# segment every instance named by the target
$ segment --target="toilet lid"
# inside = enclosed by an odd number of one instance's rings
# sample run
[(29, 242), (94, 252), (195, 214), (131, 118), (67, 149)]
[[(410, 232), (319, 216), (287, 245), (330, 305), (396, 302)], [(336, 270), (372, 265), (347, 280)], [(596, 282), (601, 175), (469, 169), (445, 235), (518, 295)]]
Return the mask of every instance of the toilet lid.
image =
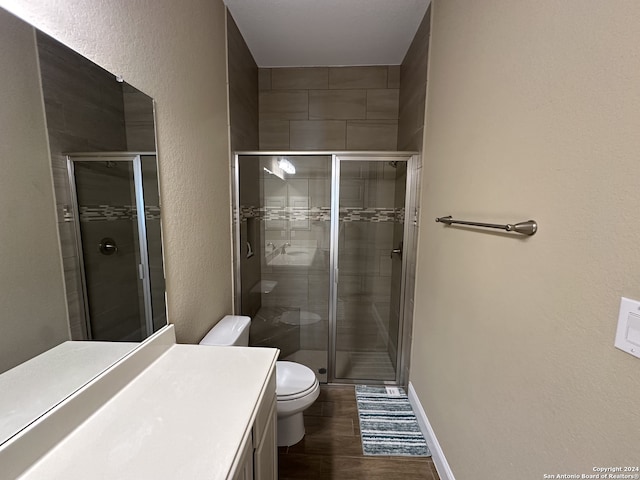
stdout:
[(314, 388), (317, 382), (317, 378), (312, 370), (305, 366), (294, 362), (282, 361), (276, 362), (276, 389), (277, 397), (281, 399), (290, 399), (301, 395)]

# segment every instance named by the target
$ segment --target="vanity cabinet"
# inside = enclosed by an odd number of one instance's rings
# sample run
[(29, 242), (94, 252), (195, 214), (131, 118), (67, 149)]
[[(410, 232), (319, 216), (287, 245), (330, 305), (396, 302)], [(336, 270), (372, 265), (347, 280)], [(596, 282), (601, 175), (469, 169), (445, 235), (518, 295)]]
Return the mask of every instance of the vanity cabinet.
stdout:
[(262, 402), (258, 407), (257, 414), (251, 432), (251, 442), (247, 441), (243, 448), (237, 470), (234, 476), (234, 480), (277, 480), (277, 420), (275, 371), (268, 382)]
[(277, 417), (276, 404), (274, 400), (270, 409), (268, 423), (263, 435), (258, 445), (255, 449), (254, 458), (254, 478), (257, 480), (277, 480), (278, 476), (277, 438)]
[(252, 442), (247, 439), (243, 444), (238, 464), (233, 480), (254, 480), (254, 470), (253, 468), (254, 464)]
[(221, 347), (174, 344), (173, 327), (169, 326), (165, 332), (143, 345), (0, 447), (0, 470), (2, 479), (40, 480), (45, 479), (85, 480), (89, 478), (116, 478), (120, 480), (173, 480), (196, 479), (219, 480), (277, 480), (276, 397), (275, 365), (279, 351), (271, 348)]

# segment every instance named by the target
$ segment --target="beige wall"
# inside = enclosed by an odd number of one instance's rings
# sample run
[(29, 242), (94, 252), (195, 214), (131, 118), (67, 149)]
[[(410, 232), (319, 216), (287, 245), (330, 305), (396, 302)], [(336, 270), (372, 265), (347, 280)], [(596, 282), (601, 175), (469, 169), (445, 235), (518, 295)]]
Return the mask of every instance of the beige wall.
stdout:
[[(640, 81), (639, 28), (640, 3), (629, 1), (599, 2), (541, 0), (537, 2), (436, 0), (433, 5), (420, 242), (411, 379), (457, 479), (541, 479), (544, 473), (592, 473), (592, 467), (638, 465), (640, 442), (640, 360), (613, 347), (620, 296), (640, 298), (640, 189)], [(449, 214), (463, 218), (506, 223), (534, 218), (539, 222), (539, 232), (531, 239), (447, 227), (434, 223), (434, 217)]]
[(113, 0), (98, 2), (87, 0), (72, 0), (64, 2), (11, 0), (1, 0), (0, 4), (20, 15), (41, 29), (153, 97), (157, 102), (157, 126), (169, 321), (175, 324), (178, 342), (194, 342), (200, 340), (210, 326), (232, 309), (232, 296), (229, 206), (229, 172), (225, 48), (225, 10), (221, 1), (193, 0), (186, 9), (181, 3), (167, 0), (131, 4)]
[(0, 351), (0, 373), (70, 338), (68, 329), (61, 255), (56, 224), (53, 187), (42, 98), (40, 90), (34, 30), (0, 9), (0, 124), (2, 128), (0, 151), (2, 170), (0, 177), (0, 256), (2, 263), (0, 270), (0, 299), (1, 320)]

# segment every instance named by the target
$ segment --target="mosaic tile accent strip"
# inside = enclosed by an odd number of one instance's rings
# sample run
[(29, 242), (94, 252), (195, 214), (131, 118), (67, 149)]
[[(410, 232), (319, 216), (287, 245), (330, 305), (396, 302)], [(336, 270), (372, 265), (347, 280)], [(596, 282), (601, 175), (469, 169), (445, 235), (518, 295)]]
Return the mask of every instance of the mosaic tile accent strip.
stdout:
[(160, 206), (145, 206), (145, 216), (146, 220), (160, 220), (161, 218), (161, 211)]
[(74, 218), (73, 213), (69, 205), (57, 205), (58, 215), (59, 219), (57, 220), (64, 222), (72, 222)]
[[(134, 205), (122, 205), (118, 206), (106, 205), (88, 205), (80, 207), (80, 222), (112, 221), (121, 220), (133, 220), (137, 219), (137, 213)], [(145, 218), (148, 220), (160, 220), (160, 206), (145, 206)]]
[(262, 212), (260, 208), (255, 206), (242, 206), (241, 204), (240, 208), (240, 212), (241, 220), (243, 221), (247, 219), (248, 218), (253, 218), (262, 216)]
[(394, 222), (398, 220), (397, 215), (400, 210), (395, 209), (381, 208), (345, 208), (340, 210), (340, 221), (345, 222), (372, 222), (376, 223), (389, 222)]
[(272, 221), (277, 220), (304, 221), (308, 220), (315, 221), (330, 221), (331, 217), (331, 211), (330, 207), (314, 207), (310, 208), (304, 207), (265, 207), (261, 213), (264, 220)]
[[(241, 221), (246, 221), (247, 218), (259, 218), (266, 221), (286, 220), (291, 221), (331, 221), (331, 211), (330, 207), (268, 207), (240, 206)], [(340, 211), (340, 221), (345, 222), (372, 222), (376, 223), (385, 222), (395, 222), (404, 223), (405, 209), (381, 208), (342, 208)]]

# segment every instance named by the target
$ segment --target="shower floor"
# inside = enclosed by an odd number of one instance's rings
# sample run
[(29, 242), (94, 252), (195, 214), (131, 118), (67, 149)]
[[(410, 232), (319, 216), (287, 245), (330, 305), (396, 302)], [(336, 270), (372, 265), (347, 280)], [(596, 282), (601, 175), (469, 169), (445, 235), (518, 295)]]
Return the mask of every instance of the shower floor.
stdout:
[[(282, 359), (302, 364), (310, 368), (316, 375), (320, 383), (327, 383), (327, 352), (323, 350), (299, 350), (288, 356)], [(320, 373), (321, 370), (325, 373)]]
[(336, 357), (336, 378), (341, 378), (359, 380), (384, 380), (391, 381), (395, 380), (395, 370), (387, 352), (337, 352)]
[[(342, 352), (338, 351), (336, 355), (336, 379), (365, 380), (378, 380), (391, 381), (395, 380), (395, 370), (387, 352)], [(322, 350), (299, 350), (288, 356), (282, 360), (292, 361), (305, 365), (314, 371), (319, 382), (327, 383), (327, 352)], [(320, 373), (321, 370), (326, 373)]]

